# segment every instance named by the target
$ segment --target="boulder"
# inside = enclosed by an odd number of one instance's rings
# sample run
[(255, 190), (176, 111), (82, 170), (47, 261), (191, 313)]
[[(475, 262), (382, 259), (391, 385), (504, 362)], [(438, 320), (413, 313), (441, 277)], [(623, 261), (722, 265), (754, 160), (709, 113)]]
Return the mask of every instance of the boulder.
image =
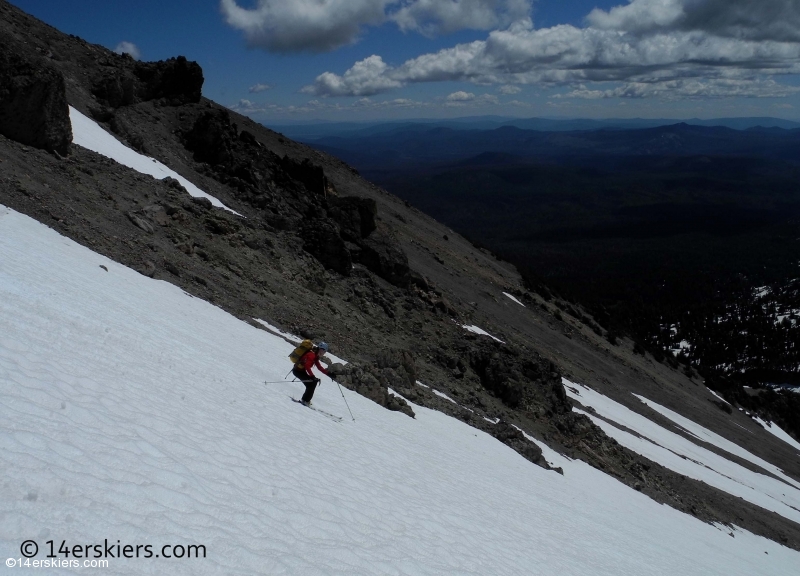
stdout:
[(66, 156), (69, 152), (72, 136), (64, 77), (59, 71), (43, 58), (37, 57), (24, 57), (14, 50), (15, 46), (5, 42), (0, 42), (0, 133), (9, 138), (18, 142)]
[(360, 245), (362, 249), (359, 261), (369, 270), (390, 283), (401, 288), (406, 288), (410, 285), (411, 276), (407, 257), (397, 241), (383, 227), (379, 227), (369, 237), (361, 241)]
[(357, 242), (371, 234), (376, 228), (377, 206), (375, 201), (371, 199), (355, 197), (330, 197), (327, 202), (328, 214), (337, 224), (340, 228), (342, 237), (346, 240)]

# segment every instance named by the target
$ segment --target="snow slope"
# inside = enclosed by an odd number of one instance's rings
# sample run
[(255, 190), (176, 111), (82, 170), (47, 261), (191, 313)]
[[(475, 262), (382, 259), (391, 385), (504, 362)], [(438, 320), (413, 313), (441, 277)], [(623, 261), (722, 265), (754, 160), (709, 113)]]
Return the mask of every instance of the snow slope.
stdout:
[(777, 425), (771, 422), (767, 422), (758, 417), (754, 417), (754, 420), (762, 426), (767, 431), (785, 442), (791, 446), (797, 451), (796, 454), (800, 458), (800, 443)]
[[(800, 490), (797, 482), (775, 467), (725, 439), (649, 400), (647, 404), (667, 415), (695, 438), (711, 443), (731, 453), (756, 464), (775, 476), (755, 472), (701, 446), (679, 434), (661, 427), (656, 423), (587, 387), (565, 380), (565, 387), (568, 395), (585, 406), (594, 408), (597, 415), (577, 410), (591, 418), (604, 432), (624, 446), (674, 471), (734, 495), (800, 523)], [(607, 421), (621, 425), (637, 434), (620, 429)]]
[(119, 163), (144, 174), (150, 175), (159, 180), (169, 177), (176, 178), (192, 197), (201, 197), (209, 199), (213, 205), (239, 215), (216, 198), (210, 195), (176, 172), (154, 159), (143, 155), (127, 147), (95, 122), (70, 106), (69, 111), (73, 134), (73, 143), (98, 153), (114, 160)]
[[(493, 438), (443, 414), (415, 406), (416, 419), (384, 409), (359, 395), (344, 391), (357, 421), (335, 422), (288, 400), (302, 390), (298, 384), (263, 385), (283, 378), (291, 345), (281, 338), (255, 328), (165, 282), (149, 279), (61, 236), (32, 220), (0, 205), (0, 535), (0, 555), (17, 559), (22, 540), (36, 540), (43, 559), (46, 540), (89, 545), (108, 540), (132, 545), (205, 544), (206, 559), (110, 559), (105, 574), (382, 574), (565, 575), (718, 574), (747, 576), (797, 573), (800, 554), (768, 540), (743, 532), (713, 527), (655, 502), (579, 461), (570, 461), (544, 447), (548, 460), (564, 468), (565, 476), (536, 467)], [(338, 388), (324, 377), (314, 402), (331, 413), (346, 414)], [(80, 572), (78, 568), (41, 571), (50, 575)]]

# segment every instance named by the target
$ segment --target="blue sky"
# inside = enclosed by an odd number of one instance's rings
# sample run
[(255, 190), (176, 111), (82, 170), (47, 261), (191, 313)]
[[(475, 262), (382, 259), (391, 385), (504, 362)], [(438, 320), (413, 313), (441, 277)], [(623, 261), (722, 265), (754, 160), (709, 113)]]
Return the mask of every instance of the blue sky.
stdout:
[(176, 0), (172, 1), (12, 0), (15, 5), (63, 31), (115, 50), (123, 45), (144, 60), (158, 60), (181, 54), (200, 63), (205, 73), (205, 96), (262, 121), (357, 120), (485, 115), (568, 117), (694, 117), (751, 116), (800, 117), (800, 7), (797, 0), (296, 0)]

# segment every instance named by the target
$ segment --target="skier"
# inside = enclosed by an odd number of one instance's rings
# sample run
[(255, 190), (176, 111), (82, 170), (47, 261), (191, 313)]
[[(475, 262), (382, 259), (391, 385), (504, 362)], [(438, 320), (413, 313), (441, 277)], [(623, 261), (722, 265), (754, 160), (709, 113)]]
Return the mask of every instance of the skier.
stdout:
[(320, 364), (319, 360), (329, 349), (328, 344), (324, 342), (320, 342), (300, 357), (300, 358), (295, 364), (292, 372), (295, 377), (306, 385), (306, 390), (301, 399), (301, 403), (309, 406), (316, 388), (320, 384), (320, 379), (315, 376), (311, 369), (315, 365), (324, 375), (329, 375), (328, 371)]

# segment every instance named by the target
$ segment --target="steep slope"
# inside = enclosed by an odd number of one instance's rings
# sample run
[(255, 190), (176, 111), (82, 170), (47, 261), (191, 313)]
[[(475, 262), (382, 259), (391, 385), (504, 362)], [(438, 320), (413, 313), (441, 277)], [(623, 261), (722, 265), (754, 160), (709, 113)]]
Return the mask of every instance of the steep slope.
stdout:
[[(3, 431), (0, 552), (14, 562), (23, 539), (36, 541), (41, 552), (33, 559), (52, 573), (78, 572), (86, 561), (106, 560), (109, 574), (498, 574), (544, 573), (613, 575), (664, 574), (710, 575), (794, 574), (799, 553), (747, 532), (706, 524), (656, 503), (584, 463), (547, 451), (547, 458), (565, 469), (563, 475), (537, 468), (489, 436), (440, 413), (420, 407), (416, 420), (384, 410), (356, 393), (346, 392), (357, 421), (334, 422), (288, 400), (301, 386), (264, 386), (260, 380), (279, 380), (290, 345), (165, 282), (148, 279), (61, 236), (29, 218), (0, 206), (0, 372), (3, 384), (0, 418), (14, 427)], [(315, 402), (326, 410), (341, 412), (344, 407), (334, 384), (326, 378)], [(51, 541), (57, 552), (46, 558)]]
[[(213, 208), (211, 202), (192, 198), (177, 180), (158, 181), (88, 149), (74, 144), (68, 159), (0, 136), (0, 202), (50, 225), (62, 234), (149, 277), (164, 280), (247, 321), (258, 318), (303, 337), (323, 338), (354, 365), (341, 377), (345, 385), (395, 411), (407, 404), (390, 396), (389, 385), (416, 405), (438, 409), (490, 433), (542, 467), (550, 465), (510, 423), (572, 458), (581, 459), (653, 498), (706, 521), (728, 522), (800, 549), (800, 528), (796, 523), (648, 460), (619, 445), (583, 415), (574, 412), (561, 383), (561, 375), (594, 388), (665, 427), (673, 427), (665, 417), (630, 394), (631, 390), (698, 422), (784, 470), (791, 477), (800, 479), (800, 465), (791, 447), (742, 414), (721, 412), (700, 382), (633, 352), (631, 343), (612, 346), (583, 323), (523, 289), (518, 272), (363, 179), (344, 163), (300, 145), (200, 97), (196, 65), (180, 60), (141, 65), (60, 33), (2, 3), (1, 31), (18, 40), (16, 49), (58, 54), (49, 64), (63, 75), (68, 103), (105, 128), (124, 144), (155, 159), (240, 215)], [(289, 369), (284, 360), (276, 360), (275, 381)], [(496, 338), (468, 331), (463, 326), (476, 326)]]

